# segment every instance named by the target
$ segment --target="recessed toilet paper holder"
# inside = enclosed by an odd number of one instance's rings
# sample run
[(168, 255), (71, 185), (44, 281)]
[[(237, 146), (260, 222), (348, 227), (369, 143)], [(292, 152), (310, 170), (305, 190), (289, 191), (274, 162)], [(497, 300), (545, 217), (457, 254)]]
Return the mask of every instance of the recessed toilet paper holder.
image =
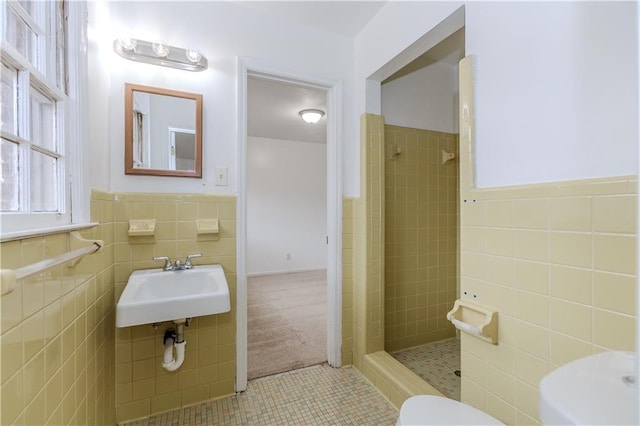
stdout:
[(455, 300), (453, 309), (447, 313), (447, 318), (458, 329), (481, 339), (489, 343), (497, 344), (498, 336), (497, 322), (498, 316), (496, 311), (491, 309), (462, 299)]

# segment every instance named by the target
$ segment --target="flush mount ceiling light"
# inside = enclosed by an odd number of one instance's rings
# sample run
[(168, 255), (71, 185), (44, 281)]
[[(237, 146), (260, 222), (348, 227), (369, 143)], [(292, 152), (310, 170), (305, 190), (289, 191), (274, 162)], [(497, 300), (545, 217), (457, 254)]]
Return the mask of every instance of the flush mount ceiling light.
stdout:
[(304, 109), (299, 112), (299, 114), (304, 121), (308, 123), (313, 124), (317, 123), (324, 115), (324, 111), (317, 109)]
[(142, 40), (122, 37), (115, 40), (113, 46), (115, 52), (126, 59), (146, 63), (190, 71), (202, 71), (208, 68), (208, 64), (207, 59), (196, 49), (186, 49), (168, 45), (158, 42), (150, 42)]

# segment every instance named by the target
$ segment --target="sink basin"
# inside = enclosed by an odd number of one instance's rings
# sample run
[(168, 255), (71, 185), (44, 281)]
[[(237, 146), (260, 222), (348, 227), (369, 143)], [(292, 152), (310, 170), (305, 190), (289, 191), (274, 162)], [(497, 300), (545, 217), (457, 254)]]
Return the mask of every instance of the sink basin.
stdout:
[(219, 264), (218, 265), (197, 266), (192, 269), (176, 271), (165, 271), (161, 269), (139, 270), (132, 273), (122, 294), (116, 306), (116, 327), (125, 327), (221, 313), (230, 311), (230, 301), (228, 285), (222, 268)]
[(562, 366), (547, 375), (540, 383), (540, 418), (545, 425), (560, 424), (564, 425), (571, 424), (577, 425), (598, 424), (614, 425), (619, 424), (636, 424), (637, 385), (632, 383), (635, 379), (636, 370), (634, 365), (636, 357), (634, 352), (611, 351), (596, 354), (579, 359)]

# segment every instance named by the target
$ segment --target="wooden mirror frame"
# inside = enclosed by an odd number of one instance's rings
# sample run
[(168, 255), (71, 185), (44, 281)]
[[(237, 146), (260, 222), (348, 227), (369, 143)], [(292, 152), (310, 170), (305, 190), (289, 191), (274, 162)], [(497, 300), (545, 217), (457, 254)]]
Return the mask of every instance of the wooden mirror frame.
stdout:
[[(197, 94), (166, 89), (125, 83), (125, 174), (132, 175), (170, 176), (179, 177), (202, 178), (202, 110), (203, 98), (201, 94)], [(195, 170), (174, 170), (143, 168), (137, 168), (133, 167), (133, 98), (134, 92), (141, 92), (166, 96), (190, 99), (194, 100), (196, 105), (195, 112)]]

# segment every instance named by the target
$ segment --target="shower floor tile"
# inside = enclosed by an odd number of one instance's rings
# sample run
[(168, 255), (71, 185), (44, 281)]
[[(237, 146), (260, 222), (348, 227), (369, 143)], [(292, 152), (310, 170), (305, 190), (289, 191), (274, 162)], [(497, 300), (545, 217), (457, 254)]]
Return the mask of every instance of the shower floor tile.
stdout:
[(262, 378), (250, 381), (246, 392), (230, 397), (176, 410), (124, 424), (128, 426), (157, 426), (174, 425), (178, 426), (233, 425), (394, 425), (398, 416), (398, 411), (355, 370), (351, 368), (332, 368), (325, 364)]
[(422, 378), (446, 396), (459, 401), (460, 399), (460, 388), (461, 378), (454, 373), (456, 370), (460, 370), (460, 345), (459, 340), (454, 338), (444, 340), (427, 344), (419, 347), (394, 352), (390, 354), (404, 365)]

